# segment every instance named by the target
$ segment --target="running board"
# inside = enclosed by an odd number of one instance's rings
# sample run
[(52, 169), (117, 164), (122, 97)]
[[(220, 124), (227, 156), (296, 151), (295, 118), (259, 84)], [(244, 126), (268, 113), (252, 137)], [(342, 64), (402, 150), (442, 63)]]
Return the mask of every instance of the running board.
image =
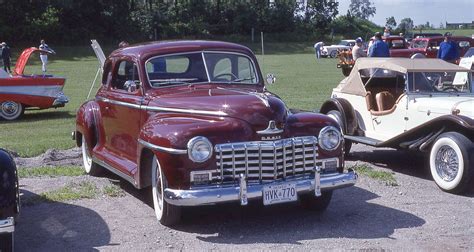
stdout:
[(117, 169), (105, 162), (93, 156), (92, 158), (93, 162), (97, 163), (97, 164), (113, 173), (118, 176), (124, 179), (128, 182), (132, 184), (134, 186), (138, 188), (137, 183), (133, 178), (129, 176)]
[(377, 146), (382, 143), (382, 141), (367, 137), (361, 136), (356, 136), (344, 135), (344, 138), (350, 140), (354, 142), (360, 143), (373, 146)]

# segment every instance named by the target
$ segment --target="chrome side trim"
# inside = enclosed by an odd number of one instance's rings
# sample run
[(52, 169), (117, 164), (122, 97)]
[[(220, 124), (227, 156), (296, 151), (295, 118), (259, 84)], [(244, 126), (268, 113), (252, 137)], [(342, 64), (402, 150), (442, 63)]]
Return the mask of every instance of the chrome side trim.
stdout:
[[(209, 205), (227, 202), (240, 202), (241, 198), (241, 187), (238, 183), (225, 186), (220, 185), (216, 186), (205, 186), (198, 188), (188, 190), (184, 190), (167, 188), (164, 191), (164, 199), (170, 204), (178, 206), (188, 206)], [(314, 176), (301, 176), (296, 178), (276, 181), (264, 184), (246, 184), (246, 199), (257, 199), (262, 198), (262, 191), (264, 186), (269, 185), (277, 185), (292, 182), (296, 183), (296, 190), (298, 194), (311, 193), (315, 193), (316, 187)], [(322, 192), (352, 186), (356, 183), (358, 176), (353, 170), (349, 169), (348, 173), (321, 174), (320, 187)]]
[(150, 111), (161, 112), (171, 112), (180, 113), (199, 114), (203, 115), (222, 116), (227, 116), (228, 114), (222, 111), (211, 111), (203, 110), (185, 109), (173, 108), (154, 106), (141, 105), (114, 100), (102, 97), (98, 97), (96, 98), (104, 102), (132, 108)]
[(14, 218), (12, 217), (8, 217), (8, 218), (0, 220), (0, 234), (5, 233), (13, 233), (15, 230), (15, 225)]
[(227, 116), (228, 114), (222, 111), (211, 111), (203, 110), (185, 109), (173, 108), (154, 106), (141, 106), (142, 109), (150, 111), (165, 112), (187, 113), (194, 114), (208, 115), (217, 116)]
[(23, 95), (40, 96), (50, 97), (55, 98), (58, 94), (62, 93), (63, 86), (59, 85), (44, 85), (36, 86), (32, 85), (16, 86), (11, 86), (5, 85), (7, 86), (0, 86), (0, 93), (5, 94)]
[(186, 154), (189, 152), (186, 150), (176, 149), (172, 148), (164, 147), (152, 144), (141, 139), (138, 139), (138, 142), (144, 146), (151, 149), (158, 151), (166, 152), (172, 154)]
[(122, 178), (136, 187), (137, 187), (137, 184), (133, 177), (131, 177), (127, 175), (119, 170), (110, 165), (104, 161), (101, 160), (93, 156), (92, 158), (93, 162), (97, 163), (97, 164), (113, 173)]

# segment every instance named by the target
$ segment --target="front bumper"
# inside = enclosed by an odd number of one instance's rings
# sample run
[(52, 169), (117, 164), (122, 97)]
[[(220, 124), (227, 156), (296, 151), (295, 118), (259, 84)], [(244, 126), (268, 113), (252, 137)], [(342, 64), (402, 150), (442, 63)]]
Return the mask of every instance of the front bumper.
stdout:
[(246, 205), (248, 199), (257, 199), (262, 198), (263, 187), (267, 185), (277, 185), (292, 182), (296, 182), (296, 189), (298, 194), (302, 194), (314, 192), (316, 196), (320, 195), (320, 191), (327, 191), (351, 186), (355, 184), (358, 176), (351, 168), (347, 173), (326, 174), (310, 175), (272, 182), (264, 184), (246, 184), (245, 179), (241, 179), (240, 184), (210, 186), (197, 189), (183, 190), (172, 189), (168, 188), (164, 190), (164, 199), (170, 204), (178, 206), (189, 206), (210, 205), (220, 203), (236, 201), (240, 201), (241, 205)]
[(7, 233), (13, 233), (15, 229), (14, 217), (7, 217), (9, 218), (0, 220), (0, 234)]
[(67, 102), (68, 104), (69, 100), (70, 99), (61, 92), (56, 97), (53, 103), (52, 107), (56, 108), (59, 107), (64, 107)]

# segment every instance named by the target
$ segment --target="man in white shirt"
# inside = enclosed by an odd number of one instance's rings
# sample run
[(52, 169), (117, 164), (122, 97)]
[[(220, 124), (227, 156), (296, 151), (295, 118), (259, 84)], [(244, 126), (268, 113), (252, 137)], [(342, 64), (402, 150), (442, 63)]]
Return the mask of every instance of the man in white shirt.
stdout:
[(356, 44), (355, 45), (352, 49), (352, 56), (354, 61), (356, 61), (358, 58), (365, 57), (368, 55), (364, 52), (363, 47), (363, 42), (362, 38), (358, 37), (356, 40)]
[[(47, 65), (48, 57), (48, 53), (44, 52), (40, 52), (40, 57), (42, 64), (42, 70), (44, 74), (47, 70), (46, 65)], [(46, 41), (42, 39), (40, 42), (40, 44), (39, 49), (45, 51), (49, 52), (50, 53), (55, 54), (55, 51), (50, 48), (45, 42)]]
[(321, 56), (321, 49), (324, 45), (324, 42), (320, 41), (321, 42), (318, 42), (314, 44), (315, 54), (315, 55), (318, 60)]

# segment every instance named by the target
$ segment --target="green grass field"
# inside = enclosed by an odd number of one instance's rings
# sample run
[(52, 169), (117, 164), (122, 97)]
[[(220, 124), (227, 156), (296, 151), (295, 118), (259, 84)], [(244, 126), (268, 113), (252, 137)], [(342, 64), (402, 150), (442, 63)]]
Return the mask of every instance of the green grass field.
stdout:
[[(65, 76), (67, 79), (64, 92), (70, 98), (70, 102), (64, 108), (44, 110), (32, 110), (26, 111), (23, 117), (19, 120), (11, 122), (1, 121), (0, 147), (17, 152), (20, 156), (35, 156), (44, 152), (48, 149), (66, 149), (74, 147), (74, 143), (71, 139), (70, 134), (75, 128), (75, 115), (78, 108), (85, 100), (99, 64), (90, 47), (64, 47), (55, 49), (58, 55), (51, 56), (48, 68), (48, 72), (55, 75)], [(277, 77), (277, 82), (268, 89), (283, 98), (290, 108), (295, 108), (309, 110), (319, 109), (320, 104), (329, 97), (331, 90), (343, 77), (341, 72), (336, 67), (336, 59), (323, 59), (316, 61), (313, 52), (312, 43), (305, 44), (297, 43), (276, 43), (265, 45), (265, 56), (258, 55), (258, 59), (264, 75), (268, 73), (274, 73)], [(41, 73), (39, 60), (35, 58), (26, 69), (26, 73)], [(255, 49), (256, 54), (260, 54), (260, 45), (254, 44), (249, 46)], [(95, 90), (93, 90), (91, 98), (95, 96)], [(15, 53), (13, 58), (17, 58)]]

